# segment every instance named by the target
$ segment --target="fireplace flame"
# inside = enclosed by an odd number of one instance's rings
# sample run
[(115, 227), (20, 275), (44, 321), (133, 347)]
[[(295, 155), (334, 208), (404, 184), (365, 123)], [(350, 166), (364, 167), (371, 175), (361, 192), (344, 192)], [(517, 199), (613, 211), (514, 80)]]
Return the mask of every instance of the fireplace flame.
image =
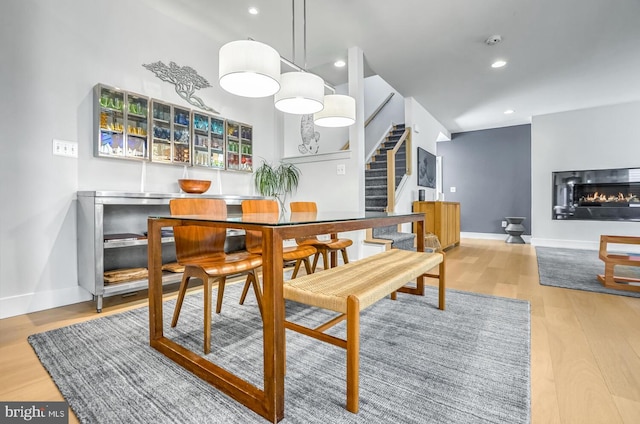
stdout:
[(624, 202), (628, 203), (633, 202), (639, 202), (640, 200), (635, 194), (629, 193), (626, 197), (623, 193), (618, 193), (618, 195), (607, 195), (603, 193), (596, 192), (591, 194), (581, 197), (580, 202), (599, 203), (607, 203)]

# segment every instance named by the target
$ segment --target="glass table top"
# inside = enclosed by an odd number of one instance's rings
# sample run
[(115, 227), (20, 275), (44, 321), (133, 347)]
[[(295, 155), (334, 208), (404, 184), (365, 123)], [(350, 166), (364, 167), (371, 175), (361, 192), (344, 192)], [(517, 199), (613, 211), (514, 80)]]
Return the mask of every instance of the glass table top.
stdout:
[(157, 219), (181, 219), (199, 221), (254, 224), (266, 224), (276, 226), (281, 226), (305, 224), (318, 223), (326, 223), (344, 221), (355, 221), (393, 217), (418, 216), (424, 216), (424, 214), (419, 212), (396, 213), (378, 212), (364, 212), (326, 211), (324, 212), (302, 212), (279, 214), (260, 213), (256, 214), (229, 214), (226, 219), (222, 219), (209, 215), (152, 215), (148, 218)]

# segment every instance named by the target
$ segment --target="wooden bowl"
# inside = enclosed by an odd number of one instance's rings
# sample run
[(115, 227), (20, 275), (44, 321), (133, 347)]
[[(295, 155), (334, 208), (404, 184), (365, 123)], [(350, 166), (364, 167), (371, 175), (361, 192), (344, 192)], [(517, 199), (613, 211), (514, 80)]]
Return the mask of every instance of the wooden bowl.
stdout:
[(183, 179), (179, 179), (178, 183), (181, 189), (186, 193), (199, 194), (206, 192), (209, 188), (211, 184), (211, 181), (207, 180)]

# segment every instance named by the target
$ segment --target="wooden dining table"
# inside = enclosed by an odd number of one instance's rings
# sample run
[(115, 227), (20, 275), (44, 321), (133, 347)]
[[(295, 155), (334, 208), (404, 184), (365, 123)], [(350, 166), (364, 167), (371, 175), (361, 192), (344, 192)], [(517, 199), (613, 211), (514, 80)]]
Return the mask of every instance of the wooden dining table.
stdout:
[[(424, 251), (424, 213), (344, 212), (320, 212), (314, 213), (281, 214), (277, 217), (271, 214), (257, 214), (229, 215), (225, 220), (203, 215), (178, 216), (166, 215), (149, 216), (148, 221), (149, 316), (150, 345), (166, 356), (274, 424), (284, 418), (285, 410), (284, 384), (285, 368), (285, 332), (284, 321), (285, 313), (283, 291), (283, 241), (299, 237), (329, 234), (335, 237), (338, 233), (414, 222), (418, 251)], [(264, 385), (261, 389), (209, 360), (166, 337), (163, 332), (162, 251), (163, 247), (161, 228), (192, 225), (262, 231), (263, 323), (263, 361)]]

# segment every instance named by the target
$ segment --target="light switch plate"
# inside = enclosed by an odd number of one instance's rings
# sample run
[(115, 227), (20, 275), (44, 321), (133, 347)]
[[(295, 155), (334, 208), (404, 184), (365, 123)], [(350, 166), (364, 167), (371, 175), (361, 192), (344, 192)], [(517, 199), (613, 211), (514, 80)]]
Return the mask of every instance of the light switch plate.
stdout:
[(78, 156), (78, 143), (76, 142), (68, 141), (53, 139), (52, 144), (52, 148), (54, 156), (55, 155), (63, 156), (77, 158)]
[(450, 192), (455, 193), (456, 191), (456, 187), (450, 187)]

